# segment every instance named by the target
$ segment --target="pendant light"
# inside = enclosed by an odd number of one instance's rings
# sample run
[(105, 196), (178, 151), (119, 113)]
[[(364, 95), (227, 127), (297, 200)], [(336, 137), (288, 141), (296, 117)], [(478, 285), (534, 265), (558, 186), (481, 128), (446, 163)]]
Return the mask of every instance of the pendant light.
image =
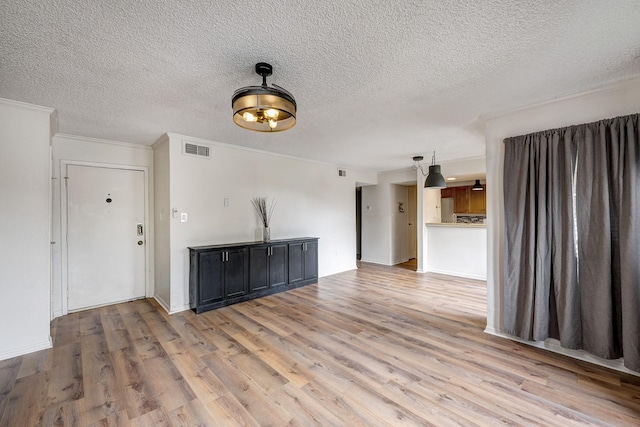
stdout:
[(480, 180), (475, 180), (475, 184), (473, 185), (472, 190), (477, 191), (482, 191), (483, 189), (482, 184), (481, 186)]
[(440, 165), (435, 165), (435, 150), (432, 159), (432, 165), (429, 166), (429, 170), (428, 174), (425, 173), (420, 163), (423, 159), (423, 156), (414, 156), (413, 159), (414, 163), (411, 168), (411, 169), (415, 171), (420, 170), (422, 174), (427, 176), (425, 181), (424, 188), (446, 188), (446, 183), (444, 178), (441, 173), (441, 169)]
[(261, 132), (278, 132), (292, 128), (296, 122), (296, 102), (293, 96), (286, 90), (276, 85), (268, 86), (266, 82), (266, 77), (272, 75), (273, 69), (271, 65), (263, 62), (255, 64), (255, 72), (262, 77), (263, 81), (261, 86), (249, 86), (236, 90), (232, 98), (233, 120), (237, 125), (245, 129)]

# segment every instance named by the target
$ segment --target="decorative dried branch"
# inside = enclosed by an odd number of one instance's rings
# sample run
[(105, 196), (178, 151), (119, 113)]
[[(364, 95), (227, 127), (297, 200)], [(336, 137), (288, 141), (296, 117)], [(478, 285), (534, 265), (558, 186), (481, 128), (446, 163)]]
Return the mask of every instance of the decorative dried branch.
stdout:
[(264, 227), (268, 227), (272, 216), (273, 211), (276, 205), (276, 201), (272, 199), (271, 203), (267, 209), (267, 197), (257, 197), (251, 200), (254, 206), (256, 211), (259, 216), (262, 223)]

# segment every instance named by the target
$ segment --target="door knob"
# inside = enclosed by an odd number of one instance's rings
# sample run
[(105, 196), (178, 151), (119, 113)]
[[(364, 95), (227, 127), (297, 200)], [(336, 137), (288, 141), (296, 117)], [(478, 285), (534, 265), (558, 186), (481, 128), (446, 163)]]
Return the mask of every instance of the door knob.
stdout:
[(141, 240), (140, 240), (136, 243), (139, 245), (143, 245), (143, 241)]

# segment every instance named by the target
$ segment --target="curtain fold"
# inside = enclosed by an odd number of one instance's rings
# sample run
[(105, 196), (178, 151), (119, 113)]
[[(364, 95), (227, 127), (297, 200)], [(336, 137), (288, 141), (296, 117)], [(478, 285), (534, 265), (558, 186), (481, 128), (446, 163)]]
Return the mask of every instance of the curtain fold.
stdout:
[(638, 114), (582, 125), (540, 132), (506, 139), (504, 172), (505, 234), (504, 331), (524, 339), (539, 341), (556, 337), (564, 348), (582, 349), (603, 358), (613, 359), (623, 357), (626, 367), (640, 372), (640, 171), (640, 147)]

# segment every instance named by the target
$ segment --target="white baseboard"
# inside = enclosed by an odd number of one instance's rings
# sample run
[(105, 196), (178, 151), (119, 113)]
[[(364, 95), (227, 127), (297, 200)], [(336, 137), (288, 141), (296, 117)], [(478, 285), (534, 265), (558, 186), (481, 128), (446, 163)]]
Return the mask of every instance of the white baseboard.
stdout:
[(507, 339), (534, 347), (542, 349), (583, 361), (628, 374), (640, 377), (640, 372), (633, 371), (625, 367), (622, 359), (609, 360), (600, 358), (582, 350), (574, 350), (561, 347), (559, 341), (551, 338), (544, 341), (527, 341), (515, 336), (498, 331), (493, 328), (487, 327), (484, 331), (485, 333)]
[(458, 272), (450, 271), (435, 269), (428, 269), (427, 272), (430, 272), (440, 274), (448, 275), (458, 277), (480, 280), (486, 281), (486, 276), (484, 277), (477, 275), (462, 273)]
[(170, 314), (170, 311), (169, 306), (163, 299), (156, 295), (155, 295), (151, 298), (155, 299), (158, 304), (164, 309), (167, 314)]
[(11, 349), (0, 352), (0, 360), (8, 359), (14, 357), (20, 356), (37, 351), (48, 349), (52, 347), (52, 340), (50, 336), (49, 336), (48, 340), (30, 345), (18, 348)]
[(188, 304), (183, 306), (176, 309), (171, 310), (170, 305), (166, 303), (163, 299), (157, 296), (152, 296), (165, 311), (166, 313), (170, 315), (190, 309), (190, 307)]
[(486, 333), (492, 335), (498, 336), (502, 336), (500, 332), (498, 331), (493, 327), (491, 327), (487, 326), (484, 331)]
[(189, 306), (188, 304), (181, 307), (176, 308), (169, 312), (170, 315), (181, 312), (186, 311), (190, 309), (190, 304)]
[(383, 261), (377, 260), (368, 259), (362, 258), (360, 261), (362, 262), (376, 264), (381, 265), (390, 266), (392, 265), (388, 263)]

